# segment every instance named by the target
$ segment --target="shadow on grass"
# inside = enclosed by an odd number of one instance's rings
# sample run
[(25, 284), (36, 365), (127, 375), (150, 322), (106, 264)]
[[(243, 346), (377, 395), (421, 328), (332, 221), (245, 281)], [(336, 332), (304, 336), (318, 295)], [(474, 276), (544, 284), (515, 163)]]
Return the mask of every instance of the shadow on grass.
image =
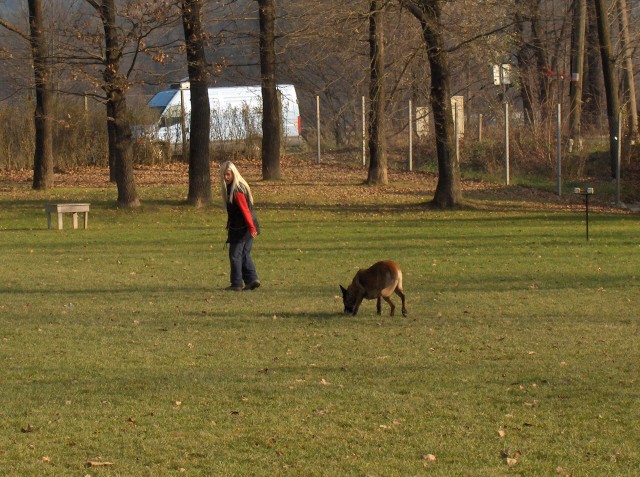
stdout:
[(300, 312), (291, 312), (285, 311), (283, 312), (261, 313), (256, 316), (273, 319), (274, 315), (278, 319), (292, 320), (299, 319), (306, 319), (304, 320), (315, 319), (327, 320), (334, 319), (343, 319), (349, 316), (339, 312), (334, 311)]

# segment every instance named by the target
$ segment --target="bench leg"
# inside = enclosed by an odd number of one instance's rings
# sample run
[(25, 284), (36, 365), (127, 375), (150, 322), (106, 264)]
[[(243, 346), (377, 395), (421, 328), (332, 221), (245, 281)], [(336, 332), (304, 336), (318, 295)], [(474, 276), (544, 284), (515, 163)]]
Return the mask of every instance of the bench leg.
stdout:
[(76, 229), (78, 228), (78, 214), (77, 212), (73, 212), (72, 214), (72, 218), (73, 228)]
[(58, 230), (62, 230), (63, 228), (63, 214), (60, 212), (57, 213), (57, 218)]
[(90, 212), (86, 211), (88, 212), (84, 212), (84, 229), (87, 229), (88, 227), (88, 213)]

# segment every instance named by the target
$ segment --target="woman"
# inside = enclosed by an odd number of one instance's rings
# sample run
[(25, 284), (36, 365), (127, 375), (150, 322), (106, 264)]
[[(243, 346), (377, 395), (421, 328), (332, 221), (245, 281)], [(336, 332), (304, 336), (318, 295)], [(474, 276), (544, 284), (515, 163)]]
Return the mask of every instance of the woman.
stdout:
[(222, 197), (227, 209), (228, 219), (227, 223), (230, 265), (231, 270), (230, 277), (231, 285), (225, 290), (236, 291), (243, 291), (242, 283), (246, 284), (243, 290), (254, 290), (260, 286), (260, 282), (250, 254), (254, 238), (258, 235), (260, 231), (258, 222), (253, 211), (253, 199), (249, 185), (232, 162), (226, 161), (221, 166), (221, 189)]

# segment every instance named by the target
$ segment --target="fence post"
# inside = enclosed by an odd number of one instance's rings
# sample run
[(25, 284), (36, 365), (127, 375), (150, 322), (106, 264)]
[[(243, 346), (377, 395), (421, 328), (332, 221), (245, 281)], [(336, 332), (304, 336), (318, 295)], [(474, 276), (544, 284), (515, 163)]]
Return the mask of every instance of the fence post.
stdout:
[(320, 98), (318, 94), (316, 97), (316, 104), (317, 126), (317, 163), (319, 164), (321, 161), (321, 142), (320, 119)]
[(412, 173), (413, 167), (413, 120), (412, 105), (412, 101), (413, 100), (409, 99), (409, 112), (408, 133), (408, 137), (409, 141), (408, 148), (409, 146), (408, 165), (408, 171)]
[(482, 128), (483, 124), (483, 115), (481, 114), (479, 114), (478, 125), (478, 142), (482, 142), (482, 136), (483, 132)]
[(562, 124), (561, 113), (561, 105), (559, 102), (557, 105), (557, 159), (557, 195), (560, 196), (562, 195), (561, 177), (561, 129)]
[(621, 160), (622, 128), (622, 121), (621, 112), (619, 112), (618, 115), (617, 148), (616, 153), (617, 156), (616, 161), (616, 206), (621, 206), (620, 194), (621, 178)]
[(180, 92), (181, 102), (181, 118), (182, 140), (182, 158), (184, 163), (188, 162), (188, 156), (186, 144), (187, 143), (186, 136), (186, 119), (185, 106), (184, 89), (181, 84)]
[(509, 152), (509, 107), (508, 102), (504, 101), (504, 117), (505, 121), (504, 130), (504, 145), (505, 167), (505, 172), (506, 186), (508, 186), (510, 182), (510, 175)]
[(456, 161), (459, 166), (460, 161), (459, 140), (459, 123), (458, 125), (459, 117), (457, 104), (455, 104), (454, 113), (454, 125), (455, 145), (455, 149)]
[(362, 112), (361, 110), (362, 118), (362, 166), (366, 168), (366, 102), (364, 94), (361, 101), (362, 105)]

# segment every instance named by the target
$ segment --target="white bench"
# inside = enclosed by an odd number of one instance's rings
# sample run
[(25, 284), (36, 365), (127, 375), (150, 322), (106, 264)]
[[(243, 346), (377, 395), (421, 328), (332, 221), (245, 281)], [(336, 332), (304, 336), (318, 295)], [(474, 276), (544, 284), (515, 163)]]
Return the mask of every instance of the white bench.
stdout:
[(78, 229), (78, 213), (84, 213), (84, 229), (88, 228), (88, 216), (90, 205), (89, 203), (62, 203), (60, 204), (50, 204), (46, 205), (45, 210), (48, 222), (48, 228), (51, 229), (52, 222), (51, 219), (51, 213), (57, 213), (57, 224), (59, 230), (63, 229), (63, 213), (72, 213), (73, 228)]

